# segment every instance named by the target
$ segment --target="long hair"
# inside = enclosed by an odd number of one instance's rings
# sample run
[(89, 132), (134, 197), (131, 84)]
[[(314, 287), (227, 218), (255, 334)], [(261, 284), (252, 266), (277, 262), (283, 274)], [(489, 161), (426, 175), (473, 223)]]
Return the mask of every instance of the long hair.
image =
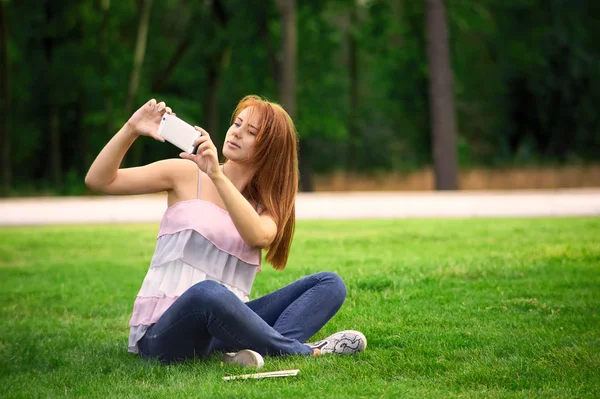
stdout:
[(277, 226), (277, 233), (273, 241), (267, 250), (266, 259), (276, 270), (284, 270), (288, 258), (295, 227), (295, 200), (298, 187), (298, 158), (297, 149), (298, 135), (292, 119), (280, 105), (268, 101), (254, 95), (250, 95), (243, 98), (238, 104), (233, 113), (232, 123), (245, 108), (252, 107), (251, 113), (258, 112), (261, 117), (261, 123), (255, 141), (254, 149), (248, 162), (256, 168), (256, 172), (244, 191), (245, 195), (263, 206), (266, 212), (273, 217)]

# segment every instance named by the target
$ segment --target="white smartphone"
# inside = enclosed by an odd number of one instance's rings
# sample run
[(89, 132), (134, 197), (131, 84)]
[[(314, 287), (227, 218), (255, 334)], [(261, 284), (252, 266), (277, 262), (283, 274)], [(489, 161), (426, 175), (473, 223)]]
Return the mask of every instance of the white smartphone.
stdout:
[(184, 151), (191, 154), (195, 152), (194, 141), (202, 134), (192, 126), (174, 115), (165, 113), (162, 117), (161, 123), (159, 124), (158, 133), (161, 136), (167, 141)]

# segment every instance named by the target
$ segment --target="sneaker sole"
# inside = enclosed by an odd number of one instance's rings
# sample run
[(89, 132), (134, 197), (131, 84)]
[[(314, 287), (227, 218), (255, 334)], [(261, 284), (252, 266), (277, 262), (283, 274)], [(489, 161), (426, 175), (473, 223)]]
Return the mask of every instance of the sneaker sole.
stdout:
[(224, 363), (237, 364), (246, 367), (262, 368), (264, 365), (264, 360), (262, 356), (258, 353), (249, 349), (245, 349), (235, 353), (224, 353), (222, 359)]

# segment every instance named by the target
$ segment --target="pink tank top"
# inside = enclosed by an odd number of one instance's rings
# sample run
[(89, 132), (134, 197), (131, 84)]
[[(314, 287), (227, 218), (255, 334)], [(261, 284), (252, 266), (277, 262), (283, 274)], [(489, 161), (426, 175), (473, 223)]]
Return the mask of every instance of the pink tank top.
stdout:
[(176, 299), (189, 288), (200, 281), (209, 280), (217, 281), (224, 285), (244, 302), (248, 301), (255, 275), (260, 270), (261, 250), (247, 245), (240, 236), (228, 212), (213, 203), (200, 199), (200, 172), (199, 172), (197, 198), (177, 203), (167, 209), (162, 217), (155, 251), (148, 271), (133, 305), (133, 313), (130, 320), (129, 352), (138, 353), (137, 342), (142, 338), (149, 326), (155, 323)]

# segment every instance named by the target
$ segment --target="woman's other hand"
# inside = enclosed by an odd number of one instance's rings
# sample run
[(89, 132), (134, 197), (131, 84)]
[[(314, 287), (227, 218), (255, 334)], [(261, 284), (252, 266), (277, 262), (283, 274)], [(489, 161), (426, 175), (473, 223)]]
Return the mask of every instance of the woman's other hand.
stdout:
[(151, 99), (134, 113), (127, 122), (126, 124), (135, 135), (140, 136), (147, 136), (159, 141), (164, 142), (164, 138), (157, 134), (162, 115), (166, 113), (173, 114), (171, 108), (166, 106), (165, 102), (161, 102), (157, 103), (156, 99)]
[(196, 154), (191, 154), (184, 152), (180, 153), (180, 157), (186, 159), (194, 161), (197, 164), (198, 168), (208, 175), (212, 179), (219, 176), (222, 172), (218, 161), (217, 150), (208, 133), (203, 129), (197, 126), (194, 128), (202, 134), (194, 142), (194, 147), (197, 148)]

